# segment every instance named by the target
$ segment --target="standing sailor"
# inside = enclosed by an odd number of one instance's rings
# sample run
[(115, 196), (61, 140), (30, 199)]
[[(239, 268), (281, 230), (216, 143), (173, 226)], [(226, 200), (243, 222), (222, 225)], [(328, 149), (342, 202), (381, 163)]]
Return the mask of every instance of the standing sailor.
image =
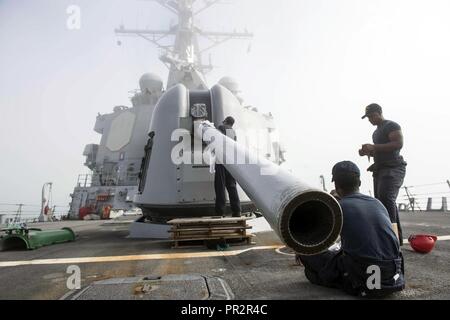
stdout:
[[(241, 208), (239, 196), (237, 191), (236, 182), (235, 178), (227, 171), (224, 165), (216, 163), (215, 168), (215, 185), (216, 201), (215, 206), (216, 214), (223, 216), (225, 215), (226, 201), (225, 193), (225, 189), (228, 191), (231, 209), (234, 217), (241, 217)], [(228, 117), (224, 120), (222, 125), (217, 128), (223, 134), (232, 139), (236, 141), (237, 139), (236, 134), (233, 128), (235, 121), (233, 117)]]
[(373, 135), (373, 144), (364, 144), (359, 152), (360, 156), (365, 156), (374, 157), (374, 164), (367, 170), (373, 172), (375, 197), (381, 201), (388, 211), (393, 227), (397, 234), (401, 245), (403, 245), (402, 230), (396, 201), (406, 173), (406, 163), (400, 153), (400, 151), (403, 147), (403, 135), (400, 125), (384, 118), (382, 108), (377, 104), (372, 104), (366, 107), (366, 112), (362, 119), (368, 118), (370, 123), (378, 127)]

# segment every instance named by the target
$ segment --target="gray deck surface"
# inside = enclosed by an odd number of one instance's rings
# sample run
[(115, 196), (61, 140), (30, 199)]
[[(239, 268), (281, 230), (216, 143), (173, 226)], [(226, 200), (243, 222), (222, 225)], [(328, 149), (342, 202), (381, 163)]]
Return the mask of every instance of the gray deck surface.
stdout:
[[(188, 255), (182, 259), (165, 256), (161, 259), (145, 260), (128, 260), (116, 262), (101, 262), (42, 264), (0, 267), (0, 299), (59, 299), (70, 291), (66, 287), (67, 274), (66, 270), (69, 265), (76, 264), (81, 268), (82, 284), (83, 288), (96, 281), (119, 278), (153, 276), (182, 275), (198, 275), (223, 279), (228, 285), (235, 299), (273, 299), (277, 300), (296, 299), (352, 299), (339, 291), (315, 286), (309, 283), (303, 274), (303, 268), (295, 264), (293, 257), (278, 253), (275, 249), (259, 250), (251, 250), (235, 255), (229, 255), (204, 248), (172, 249), (171, 243), (163, 241), (141, 240), (128, 239), (128, 222), (109, 223), (104, 221), (75, 221), (39, 225), (43, 228), (58, 228), (69, 225), (79, 236), (75, 242), (50, 246), (33, 251), (13, 251), (0, 252), (0, 262), (13, 261), (29, 261), (39, 259), (75, 258), (92, 257), (169, 254), (183, 253)], [(403, 249), (406, 263), (406, 290), (391, 297), (391, 299), (450, 299), (450, 241), (440, 241), (433, 252), (427, 255), (416, 254), (407, 243)], [(401, 217), (406, 238), (411, 234), (423, 233), (444, 236), (450, 235), (450, 213), (402, 213)], [(231, 251), (265, 246), (282, 245), (274, 232), (264, 232), (256, 234), (255, 245), (231, 247)], [(189, 257), (193, 254), (213, 252), (213, 257)], [(190, 298), (174, 294), (172, 298)], [(109, 292), (107, 299), (112, 299)]]

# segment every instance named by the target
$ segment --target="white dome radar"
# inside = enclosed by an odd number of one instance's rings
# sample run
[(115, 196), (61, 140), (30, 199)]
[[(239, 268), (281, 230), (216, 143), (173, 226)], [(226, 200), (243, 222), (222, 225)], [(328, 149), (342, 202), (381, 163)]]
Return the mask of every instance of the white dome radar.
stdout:
[(220, 79), (218, 83), (226, 88), (231, 91), (235, 95), (240, 93), (240, 88), (238, 82), (234, 79), (230, 77), (222, 77), (224, 78)]
[(161, 78), (158, 75), (150, 73), (146, 73), (140, 78), (139, 82), (140, 88), (142, 93), (147, 93), (154, 94), (161, 93), (163, 90), (163, 82)]

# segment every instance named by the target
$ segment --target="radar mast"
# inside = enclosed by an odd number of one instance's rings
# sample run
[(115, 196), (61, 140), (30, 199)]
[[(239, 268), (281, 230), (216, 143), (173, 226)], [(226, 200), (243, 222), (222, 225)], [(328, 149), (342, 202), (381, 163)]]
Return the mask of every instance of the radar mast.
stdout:
[[(221, 1), (219, 0), (203, 0), (203, 6), (198, 9), (194, 9), (194, 4), (201, 1), (196, 0), (150, 0), (158, 3), (165, 8), (177, 16), (178, 20), (177, 24), (168, 30), (132, 29), (126, 29), (123, 25), (114, 32), (119, 36), (138, 36), (148, 41), (161, 50), (160, 60), (170, 69), (167, 84), (168, 89), (180, 83), (184, 84), (189, 90), (200, 90), (208, 88), (205, 78), (205, 75), (213, 69), (211, 62), (207, 65), (203, 64), (202, 59), (202, 55), (209, 50), (227, 41), (234, 39), (252, 39), (254, 34), (247, 32), (220, 32), (204, 31), (195, 24), (195, 17), (202, 12)], [(200, 49), (198, 41), (199, 37), (205, 38), (211, 42), (211, 45), (204, 49)], [(162, 41), (169, 37), (176, 37), (172, 45), (165, 45)]]

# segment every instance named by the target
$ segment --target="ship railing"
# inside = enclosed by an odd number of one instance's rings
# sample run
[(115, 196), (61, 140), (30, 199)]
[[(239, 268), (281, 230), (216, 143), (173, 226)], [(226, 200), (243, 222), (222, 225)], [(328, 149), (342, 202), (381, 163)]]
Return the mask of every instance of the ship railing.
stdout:
[(91, 187), (92, 185), (92, 174), (80, 174), (79, 176), (78, 174), (77, 186), (80, 187), (86, 188), (87, 187)]

